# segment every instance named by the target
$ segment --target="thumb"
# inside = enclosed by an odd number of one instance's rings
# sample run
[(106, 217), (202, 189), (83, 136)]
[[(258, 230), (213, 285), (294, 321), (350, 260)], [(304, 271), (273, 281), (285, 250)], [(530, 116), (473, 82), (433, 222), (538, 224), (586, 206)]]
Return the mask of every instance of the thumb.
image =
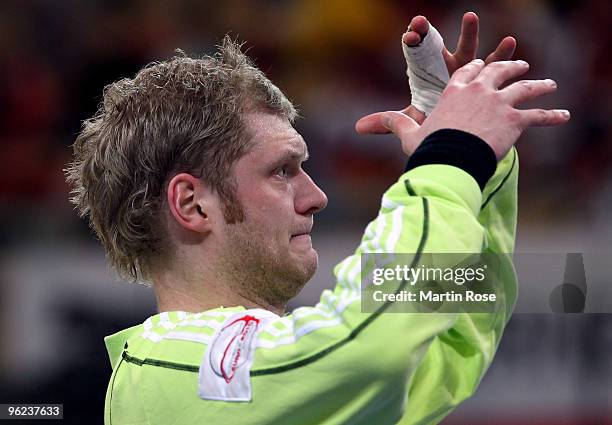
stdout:
[(405, 154), (410, 155), (412, 154), (418, 145), (418, 131), (420, 127), (418, 123), (411, 118), (399, 112), (385, 112), (381, 121), (383, 126), (390, 131), (400, 139), (402, 148)]
[(385, 134), (389, 133), (389, 130), (383, 126), (381, 121), (383, 115), (384, 117), (384, 112), (377, 112), (363, 117), (356, 122), (355, 128), (358, 134), (364, 135), (369, 134)]
[(393, 133), (403, 141), (406, 138), (413, 138), (420, 127), (419, 124), (410, 117), (402, 113), (394, 111), (391, 111), (383, 113), (381, 121), (384, 127)]
[[(362, 135), (371, 134), (389, 134), (389, 129), (384, 126), (382, 122), (382, 119), (387, 112), (376, 112), (363, 117), (356, 122), (355, 128), (357, 133)], [(408, 107), (398, 112), (408, 116), (416, 121), (417, 123), (422, 124), (426, 117), (425, 114), (410, 104)], [(391, 113), (396, 111), (387, 111)]]

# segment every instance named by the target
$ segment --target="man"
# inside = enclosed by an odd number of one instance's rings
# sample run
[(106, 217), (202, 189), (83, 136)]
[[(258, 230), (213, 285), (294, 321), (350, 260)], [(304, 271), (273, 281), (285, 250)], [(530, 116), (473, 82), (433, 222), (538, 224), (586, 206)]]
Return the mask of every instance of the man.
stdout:
[[(414, 253), (416, 263), (423, 252), (512, 252), (516, 217), (516, 153), (511, 149), (523, 130), (532, 125), (558, 125), (568, 120), (567, 111), (517, 110), (513, 105), (555, 90), (552, 81), (521, 81), (498, 91), (501, 84), (524, 73), (529, 67), (522, 61), (469, 62), (475, 54), (477, 20), (466, 14), (458, 52), (445, 58), (452, 76), (436, 107), (425, 120), (414, 108), (368, 116), (357, 125), (360, 132), (394, 132), (409, 156), (407, 171), (384, 195), (379, 216), (367, 227), (358, 250), (335, 268), (337, 286), (323, 293), (317, 306), (299, 308), (283, 317), (286, 302), (296, 295), (317, 269), (317, 256), (310, 239), (314, 214), (324, 208), (328, 199), (300, 167), (308, 156), (305, 142), (290, 124), (297, 114), (289, 101), (227, 38), (216, 56), (197, 59), (182, 57), (148, 66), (131, 79), (121, 80), (105, 89), (103, 105), (96, 116), (86, 122), (75, 144), (75, 160), (67, 172), (74, 189), (74, 202), (88, 219), (106, 249), (110, 263), (126, 278), (151, 282), (161, 313), (106, 339), (113, 370), (106, 398), (105, 424), (361, 424), (436, 423), (474, 391), (492, 358), (514, 301), (515, 283), (512, 272), (504, 282), (503, 305), (492, 314), (384, 314), (389, 304), (371, 314), (360, 311), (360, 277), (371, 271), (360, 266), (361, 252)], [(413, 47), (428, 37), (427, 21), (419, 16), (403, 39)], [(506, 59), (515, 45), (503, 40), (491, 59)]]

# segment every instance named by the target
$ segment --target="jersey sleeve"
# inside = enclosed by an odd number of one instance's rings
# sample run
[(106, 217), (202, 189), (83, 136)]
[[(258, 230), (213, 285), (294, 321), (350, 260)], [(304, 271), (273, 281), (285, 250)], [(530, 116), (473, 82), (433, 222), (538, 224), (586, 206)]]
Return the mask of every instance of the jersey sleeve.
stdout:
[(461, 402), (473, 394), (492, 360), (506, 324), (514, 307), (516, 296), (516, 277), (509, 256), (513, 253), (516, 228), (517, 208), (518, 155), (514, 147), (498, 165), (495, 173), (484, 188), (482, 205), (477, 219), (484, 229), (487, 242), (483, 252), (497, 254), (501, 260), (505, 261), (503, 281), (506, 300), (505, 308), (496, 315), (488, 314), (461, 314), (450, 329), (436, 336), (430, 345), (425, 356), (411, 379), (407, 400), (407, 412), (400, 424), (425, 424), (438, 423)]

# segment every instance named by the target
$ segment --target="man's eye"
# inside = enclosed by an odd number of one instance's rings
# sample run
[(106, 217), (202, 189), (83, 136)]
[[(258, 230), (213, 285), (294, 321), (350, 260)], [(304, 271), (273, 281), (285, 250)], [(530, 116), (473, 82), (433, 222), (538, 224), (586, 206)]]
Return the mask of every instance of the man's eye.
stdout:
[(282, 166), (277, 169), (275, 174), (281, 177), (286, 178), (288, 175), (288, 167), (286, 166)]

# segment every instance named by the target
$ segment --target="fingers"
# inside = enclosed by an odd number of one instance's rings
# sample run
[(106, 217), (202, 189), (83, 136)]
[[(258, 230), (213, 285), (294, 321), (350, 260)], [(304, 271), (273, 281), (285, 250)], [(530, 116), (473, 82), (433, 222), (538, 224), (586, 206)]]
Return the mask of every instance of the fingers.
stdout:
[(455, 70), (461, 66), (459, 65), (458, 65), (457, 61), (454, 56), (454, 55), (449, 52), (445, 46), (442, 52), (443, 58), (447, 66), (448, 72), (449, 70), (449, 75), (452, 75)]
[(461, 83), (466, 84), (470, 82), (476, 78), (484, 67), (484, 63), (481, 59), (477, 59), (472, 61), (455, 71), (450, 80), (448, 84), (455, 83)]
[(478, 18), (476, 14), (472, 12), (467, 12), (463, 17), (460, 37), (457, 46), (457, 48), (454, 54), (455, 58), (461, 63), (467, 63), (475, 58), (478, 46), (478, 37), (479, 27)]
[(500, 61), (491, 63), (485, 67), (475, 80), (479, 81), (485, 85), (496, 88), (502, 85), (507, 80), (518, 77), (528, 71), (529, 67), (528, 63), (519, 59), (518, 61)]
[(413, 31), (410, 31), (405, 33), (402, 37), (402, 41), (408, 46), (412, 47), (416, 46), (421, 43), (422, 39), (422, 37), (417, 32)]
[(409, 26), (410, 30), (403, 35), (402, 39), (405, 44), (409, 46), (415, 46), (419, 44), (427, 33), (429, 29), (429, 24), (427, 20), (424, 16), (419, 15), (413, 18)]
[[(391, 131), (383, 125), (383, 118), (387, 112), (377, 112), (363, 117), (356, 122), (355, 128), (357, 133), (362, 135), (373, 134), (387, 134)], [(417, 124), (422, 124), (426, 117), (425, 114), (410, 104), (408, 107), (398, 112), (403, 114), (414, 120)], [(391, 113), (396, 111), (387, 111)]]
[(400, 112), (406, 115), (411, 118), (417, 123), (420, 125), (423, 123), (426, 117), (425, 113), (415, 107), (416, 106), (409, 105), (407, 108), (401, 111)]
[(413, 149), (417, 144), (416, 136), (420, 127), (414, 120), (402, 113), (393, 111), (383, 113), (382, 122), (384, 126), (401, 140), (404, 151), (408, 153), (413, 151)]
[(527, 110), (517, 111), (519, 114), (522, 126), (526, 128), (532, 126), (554, 126), (566, 123), (570, 118), (570, 113), (566, 110), (554, 110), (533, 109)]
[(494, 52), (486, 57), (485, 64), (493, 63), (491, 62), (510, 60), (512, 57), (515, 51), (517, 43), (515, 39), (509, 36), (501, 40)]
[(556, 82), (550, 79), (544, 80), (524, 80), (516, 82), (499, 91), (500, 94), (509, 104), (514, 105), (531, 100), (548, 93), (554, 92), (557, 88)]
[(383, 126), (382, 121), (383, 116), (386, 112), (377, 112), (363, 117), (356, 122), (355, 128), (357, 133), (362, 135), (371, 134), (385, 134), (389, 133), (389, 129)]
[(410, 111), (410, 106), (401, 112), (393, 111), (381, 112), (369, 115), (358, 121), (356, 125), (357, 132), (361, 134), (382, 133), (393, 133), (401, 140), (402, 150), (409, 155), (416, 149), (419, 141), (417, 135), (420, 127), (418, 123), (404, 113)]

